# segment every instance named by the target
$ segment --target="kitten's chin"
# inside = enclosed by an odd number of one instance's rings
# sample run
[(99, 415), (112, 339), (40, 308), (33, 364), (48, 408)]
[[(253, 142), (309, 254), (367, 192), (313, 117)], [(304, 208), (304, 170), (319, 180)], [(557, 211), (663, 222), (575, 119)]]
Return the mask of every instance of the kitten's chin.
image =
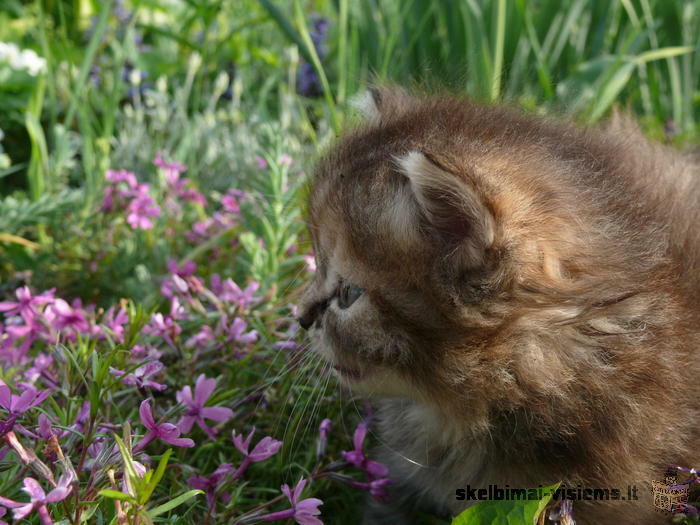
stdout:
[(374, 366), (370, 369), (366, 368), (350, 368), (339, 365), (335, 365), (331, 368), (338, 379), (340, 384), (348, 388), (354, 392), (369, 396), (402, 397), (410, 396), (406, 383), (395, 371), (381, 367)]

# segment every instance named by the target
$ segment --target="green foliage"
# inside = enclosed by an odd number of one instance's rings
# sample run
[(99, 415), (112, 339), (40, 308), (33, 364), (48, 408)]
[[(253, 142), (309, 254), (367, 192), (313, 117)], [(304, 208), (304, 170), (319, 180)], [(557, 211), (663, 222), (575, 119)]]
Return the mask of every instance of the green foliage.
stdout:
[(541, 499), (525, 500), (509, 500), (484, 502), (469, 508), (454, 519), (451, 525), (479, 525), (488, 523), (494, 525), (536, 525), (538, 518), (550, 501), (559, 484), (541, 488), (544, 495)]
[[(294, 340), (292, 309), (305, 275), (304, 262), (311, 248), (303, 224), (304, 188), (315, 159), (348, 121), (351, 98), (369, 83), (391, 81), (428, 90), (447, 88), (489, 102), (506, 100), (538, 113), (569, 113), (582, 122), (597, 123), (615, 106), (630, 107), (655, 136), (683, 145), (697, 137), (700, 112), (700, 4), (694, 0), (564, 0), (400, 0), (215, 0), (5, 0), (0, 9), (0, 41), (36, 53), (23, 62), (0, 61), (0, 300), (13, 300), (16, 288), (27, 283), (37, 291), (56, 287), (59, 296), (95, 305), (96, 318), (121, 299), (130, 321), (122, 344), (113, 339), (64, 341), (44, 349), (60, 372), (56, 392), (43, 408), (67, 434), (60, 444), (66, 451), (113, 437), (100, 423), (136, 421), (137, 402), (146, 392), (120, 383), (109, 367), (133, 372), (139, 365), (129, 358), (130, 349), (145, 342), (142, 330), (154, 313), (169, 311), (160, 289), (169, 261), (198, 263), (197, 276), (208, 285), (215, 274), (241, 284), (260, 281), (260, 303), (244, 315), (261, 338), (246, 355), (235, 355), (230, 345), (204, 351), (185, 344), (202, 326), (215, 327), (224, 315), (235, 316), (210, 295), (192, 302), (195, 318), (184, 321), (167, 358), (169, 389), (158, 400), (172, 402), (173, 392), (203, 372), (220, 380), (213, 402), (236, 409), (235, 428), (250, 425), (285, 442), (282, 452), (265, 463), (252, 465), (250, 478), (235, 487), (217, 516), (228, 521), (274, 498), (280, 484), (314, 471), (316, 427), (324, 416), (341, 423), (331, 454), (349, 444), (357, 413), (342, 400), (317, 359), (292, 357), (272, 345)], [(103, 452), (94, 459), (126, 476), (124, 487), (97, 473), (82, 498), (65, 522), (117, 523), (117, 508), (146, 522), (195, 523), (208, 513), (206, 502), (185, 483), (188, 475), (212, 473), (222, 463), (240, 459), (228, 439), (209, 440), (196, 434), (198, 446), (186, 460), (181, 450), (153, 456), (157, 466), (138, 476), (127, 431), (117, 453)], [(132, 170), (164, 211), (146, 231), (129, 226), (126, 209), (102, 210), (106, 169)], [(454, 522), (530, 523), (547, 502), (489, 502), (470, 509)], [(179, 210), (165, 209), (170, 190), (163, 172), (152, 165), (157, 152), (187, 165), (188, 187), (207, 196), (208, 205), (186, 202)], [(320, 478), (312, 490), (325, 500), (324, 515), (357, 518), (346, 511), (350, 502), (358, 503), (362, 495)], [(247, 193), (235, 223), (193, 241), (193, 230), (223, 211), (221, 200), (231, 188)], [(16, 482), (27, 471), (11, 457), (0, 461), (0, 494), (20, 498)], [(319, 96), (303, 96), (297, 87), (307, 65), (318, 78)], [(84, 400), (91, 402), (89, 424), (80, 432), (71, 427)], [(330, 20), (328, 38), (320, 46), (312, 12)], [(22, 380), (22, 369), (9, 365), (0, 374), (7, 382)], [(24, 424), (36, 428), (36, 412)], [(264, 402), (247, 400), (264, 391)]]

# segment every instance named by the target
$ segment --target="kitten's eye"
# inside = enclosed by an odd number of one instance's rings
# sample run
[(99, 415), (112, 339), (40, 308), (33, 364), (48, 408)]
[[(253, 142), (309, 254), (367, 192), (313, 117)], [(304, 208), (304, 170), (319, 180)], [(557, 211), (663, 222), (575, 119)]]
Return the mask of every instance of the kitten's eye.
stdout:
[(338, 306), (342, 309), (346, 309), (350, 307), (365, 291), (357, 286), (356, 286), (346, 282), (341, 282), (338, 293)]

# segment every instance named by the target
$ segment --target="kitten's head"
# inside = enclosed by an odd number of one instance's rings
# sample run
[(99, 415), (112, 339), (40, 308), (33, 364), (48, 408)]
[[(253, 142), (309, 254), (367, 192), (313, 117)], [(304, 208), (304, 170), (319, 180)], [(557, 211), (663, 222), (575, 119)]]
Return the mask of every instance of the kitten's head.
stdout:
[[(460, 99), (431, 97), (415, 98), (398, 89), (373, 90), (365, 101), (366, 123), (346, 134), (317, 167), (310, 198), (308, 222), (318, 269), (300, 304), (300, 324), (309, 329), (313, 348), (332, 365), (343, 384), (363, 393), (403, 396), (442, 403), (455, 393), (472, 400), (477, 411), (479, 393), (512, 387), (518, 381), (512, 371), (516, 366), (532, 368), (532, 381), (545, 381), (538, 369), (547, 357), (537, 345), (521, 348), (517, 357), (506, 351), (503, 339), (522, 332), (518, 324), (530, 304), (548, 311), (548, 316), (528, 318), (528, 330), (572, 314), (570, 299), (587, 248), (596, 244), (579, 225), (586, 220), (580, 209), (572, 215), (569, 195), (541, 174), (553, 171), (568, 172), (568, 163), (551, 154), (552, 133), (566, 132), (567, 127), (548, 127), (504, 109), (479, 106)], [(557, 290), (559, 294), (541, 294), (543, 290)]]

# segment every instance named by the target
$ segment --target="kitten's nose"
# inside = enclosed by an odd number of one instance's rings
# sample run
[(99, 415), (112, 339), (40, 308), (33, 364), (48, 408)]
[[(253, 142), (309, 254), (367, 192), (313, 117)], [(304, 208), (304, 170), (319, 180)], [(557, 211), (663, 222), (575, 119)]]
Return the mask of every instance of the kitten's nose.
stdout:
[(310, 307), (303, 309), (297, 319), (301, 327), (307, 330), (312, 326), (317, 319), (323, 312), (326, 308), (328, 304), (328, 299), (321, 301), (314, 302)]

